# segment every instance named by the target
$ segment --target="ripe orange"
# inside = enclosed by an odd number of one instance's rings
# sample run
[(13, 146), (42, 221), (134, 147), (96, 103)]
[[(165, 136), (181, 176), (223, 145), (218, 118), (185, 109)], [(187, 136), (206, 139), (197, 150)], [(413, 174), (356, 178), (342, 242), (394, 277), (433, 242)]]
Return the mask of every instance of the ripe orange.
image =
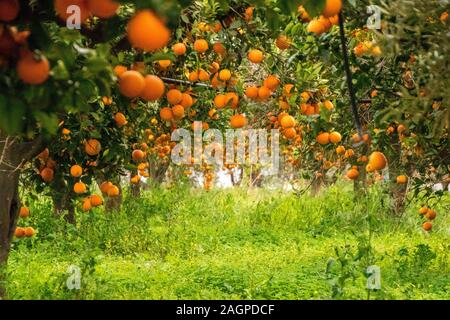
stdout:
[(32, 53), (28, 51), (24, 56), (20, 58), (16, 65), (16, 69), (18, 76), (24, 83), (32, 85), (38, 85), (43, 83), (49, 78), (50, 66), (48, 61), (45, 56), (41, 56), (37, 60)]
[(255, 86), (250, 86), (252, 87), (247, 87), (245, 94), (248, 98), (252, 99), (256, 99), (258, 96), (258, 88)]
[(210, 76), (205, 70), (201, 69), (198, 72), (198, 78), (199, 80), (204, 82), (209, 81), (210, 77)]
[(182, 99), (180, 103), (183, 107), (185, 109), (189, 109), (194, 103), (193, 99), (189, 94), (185, 93), (182, 94)]
[(422, 226), (425, 231), (429, 231), (432, 230), (432, 223), (427, 221), (428, 222), (424, 222)]
[(95, 16), (96, 16), (100, 18), (109, 18), (114, 16), (117, 12), (120, 6), (120, 4), (115, 1), (111, 0), (88, 0), (88, 8), (91, 13)]
[(73, 14), (71, 13), (67, 13), (67, 10), (69, 6), (74, 5), (78, 6), (80, 9), (81, 17), (81, 22), (84, 22), (89, 18), (90, 14), (88, 7), (88, 5), (86, 0), (54, 0), (54, 4), (55, 10), (57, 14), (60, 18), (61, 19), (65, 21)]
[(253, 49), (249, 51), (248, 55), (248, 59), (253, 63), (260, 63), (263, 61), (264, 57), (263, 52), (259, 50), (255, 49)]
[(1, 1), (0, 2), (0, 21), (9, 22), (15, 20), (18, 15), (20, 10), (20, 6), (18, 0), (3, 0)]
[(133, 98), (137, 97), (142, 93), (146, 86), (146, 82), (142, 74), (137, 71), (131, 70), (123, 73), (120, 78), (119, 83), (119, 89), (122, 94), (123, 95), (129, 98)]
[(281, 126), (285, 129), (294, 127), (296, 125), (296, 121), (293, 116), (287, 115), (283, 117), (282, 118), (280, 122)]
[(28, 227), (24, 228), (24, 236), (27, 237), (33, 237), (35, 235), (35, 231), (33, 227)]
[(209, 70), (212, 73), (216, 73), (218, 72), (220, 68), (220, 64), (216, 62), (214, 62), (210, 65)]
[(360, 175), (358, 170), (353, 168), (351, 169), (346, 173), (348, 174), (346, 174), (349, 179), (354, 180), (358, 179), (359, 175)]
[(25, 237), (25, 229), (20, 227), (16, 227), (15, 232), (15, 237), (17, 238), (21, 238)]
[(114, 115), (114, 120), (117, 126), (120, 128), (126, 125), (128, 122), (124, 114), (120, 112), (119, 112)]
[(101, 182), (100, 189), (103, 194), (106, 194), (109, 188), (113, 186), (113, 185), (110, 181), (106, 181), (102, 183)]
[(173, 120), (173, 116), (172, 109), (169, 107), (165, 107), (160, 110), (160, 116), (163, 121), (167, 121), (168, 122)]
[(214, 103), (217, 108), (220, 109), (224, 108), (226, 106), (227, 102), (226, 96), (223, 94), (218, 94), (214, 99)]
[(273, 75), (269, 75), (264, 81), (264, 86), (268, 88), (272, 91), (275, 91), (278, 87), (280, 85), (280, 81), (277, 77)]
[(387, 164), (387, 160), (383, 153), (379, 152), (376, 151), (371, 154), (369, 158), (369, 163), (374, 170), (381, 170), (385, 168)]
[(329, 17), (329, 21), (330, 21), (332, 25), (338, 25), (339, 23), (339, 15), (335, 15), (331, 17)]
[(237, 107), (239, 103), (239, 97), (236, 93), (232, 92), (230, 92), (225, 95), (225, 104), (230, 106), (233, 109), (237, 108)]
[(194, 50), (197, 52), (201, 53), (205, 53), (209, 48), (208, 42), (206, 40), (202, 39), (199, 39), (194, 42)]
[(141, 98), (147, 101), (155, 101), (159, 99), (164, 95), (165, 87), (163, 81), (158, 77), (154, 75), (148, 75), (144, 78), (145, 82), (144, 88), (140, 94)]
[(44, 162), (49, 158), (49, 150), (50, 149), (46, 148), (36, 157), (39, 159)]
[(247, 120), (244, 114), (235, 114), (237, 115), (233, 115), (230, 120), (230, 124), (232, 128), (236, 129), (244, 127), (247, 123)]
[(225, 46), (221, 43), (219, 42), (215, 42), (213, 46), (213, 51), (217, 54), (223, 57), (226, 56), (227, 51), (226, 50)]
[(283, 89), (283, 95), (287, 97), (288, 98), (292, 96), (292, 92), (291, 92), (294, 87), (294, 85), (292, 84), (286, 84)]
[(342, 146), (338, 146), (336, 149), (336, 153), (339, 154), (344, 154), (345, 152), (345, 147), (341, 145)]
[(92, 206), (90, 198), (88, 197), (83, 200), (82, 206), (82, 210), (85, 212), (87, 212), (91, 210), (92, 208)]
[(182, 119), (185, 115), (185, 111), (183, 106), (181, 105), (176, 105), (172, 107), (172, 111), (174, 119), (178, 120)]
[(40, 173), (40, 175), (43, 181), (47, 183), (50, 183), (54, 178), (54, 170), (50, 168), (46, 167)]
[(280, 35), (276, 40), (276, 46), (281, 50), (285, 50), (289, 48), (290, 46), (290, 40), (287, 36), (283, 35)]
[(341, 142), (342, 138), (341, 134), (339, 132), (333, 131), (335, 132), (331, 132), (329, 136), (330, 142), (334, 143), (332, 144), (336, 144), (340, 142)]
[(77, 178), (81, 176), (83, 172), (83, 170), (81, 166), (77, 165), (73, 165), (70, 169), (70, 173), (72, 177), (76, 177)]
[(175, 55), (180, 56), (185, 54), (187, 49), (184, 43), (178, 43), (172, 46), (172, 50), (174, 51)]
[(168, 103), (172, 105), (176, 105), (178, 104), (182, 101), (183, 97), (181, 92), (179, 90), (175, 89), (172, 89), (168, 91), (166, 96), (167, 96)]
[(327, 132), (321, 132), (316, 138), (316, 140), (319, 144), (324, 145), (328, 144), (330, 141), (329, 133)]
[(283, 131), (283, 133), (284, 137), (288, 139), (292, 139), (296, 137), (297, 133), (295, 129), (291, 127), (292, 128), (288, 128)]
[(90, 200), (90, 202), (93, 207), (97, 207), (102, 205), (103, 203), (103, 198), (101, 196), (97, 195), (91, 195)]
[(113, 70), (116, 76), (119, 77), (125, 72), (128, 71), (128, 68), (122, 65), (118, 65), (116, 66), (115, 66)]
[(130, 42), (133, 47), (147, 51), (155, 51), (165, 47), (168, 43), (171, 36), (170, 31), (162, 21), (162, 20), (149, 10), (144, 10), (137, 13), (129, 22), (127, 28), (127, 35)]
[(28, 218), (30, 213), (30, 212), (29, 208), (21, 206), (23, 207), (20, 208), (19, 215), (22, 218)]
[(323, 100), (323, 104), (326, 109), (330, 111), (334, 109), (334, 107), (333, 103), (329, 100), (325, 100), (324, 102)]
[(401, 175), (397, 177), (396, 180), (397, 184), (406, 184), (408, 180), (408, 177), (405, 175)]
[(199, 79), (199, 72), (197, 71), (193, 71), (191, 72), (190, 72), (188, 77), (189, 81), (193, 82), (197, 82)]
[(171, 60), (158, 60), (158, 65), (164, 70), (166, 70), (171, 64), (172, 63)]
[(270, 89), (264, 86), (263, 86), (258, 89), (258, 98), (262, 100), (266, 100), (271, 97), (272, 93)]
[(428, 208), (426, 215), (425, 213), (425, 217), (429, 220), (433, 220), (435, 219), (437, 214), (436, 211), (429, 209)]
[(219, 79), (222, 81), (227, 81), (231, 79), (231, 74), (230, 70), (226, 69), (224, 69), (219, 72)]
[(85, 151), (88, 155), (93, 156), (95, 156), (99, 154), (101, 150), (101, 146), (100, 142), (96, 139), (90, 139), (85, 142)]
[(120, 193), (120, 191), (118, 187), (114, 185), (113, 185), (109, 188), (108, 189), (107, 193), (109, 197), (115, 197), (119, 195)]
[(289, 105), (286, 101), (282, 100), (279, 100), (279, 105), (280, 109), (285, 110), (289, 110), (290, 106)]
[(419, 209), (419, 213), (422, 215), (424, 215), (428, 212), (428, 208), (426, 207), (422, 207)]
[(85, 184), (82, 182), (77, 182), (76, 184), (75, 182), (73, 189), (76, 194), (82, 194), (87, 192), (87, 188)]
[(143, 160), (145, 158), (146, 154), (142, 150), (138, 149), (137, 149), (132, 152), (132, 157), (133, 161), (137, 162)]
[(313, 33), (317, 35), (320, 35), (326, 31), (325, 27), (322, 23), (322, 22), (317, 19), (314, 19), (310, 21), (307, 27), (307, 31)]
[(355, 153), (353, 149), (349, 149), (345, 151), (345, 158), (350, 158), (356, 155), (355, 154)]
[(326, 18), (332, 17), (336, 15), (338, 15), (342, 8), (342, 0), (326, 0), (325, 8), (324, 9), (322, 13), (324, 17), (328, 17)]

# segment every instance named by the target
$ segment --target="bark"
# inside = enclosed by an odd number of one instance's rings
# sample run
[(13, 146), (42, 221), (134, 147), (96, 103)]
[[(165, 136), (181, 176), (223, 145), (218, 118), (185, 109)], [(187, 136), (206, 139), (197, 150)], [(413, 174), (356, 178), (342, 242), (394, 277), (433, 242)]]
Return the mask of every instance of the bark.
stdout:
[(311, 194), (312, 196), (316, 196), (320, 191), (323, 182), (323, 178), (321, 177), (314, 177), (312, 182), (311, 185)]
[(151, 165), (151, 169), (152, 167), (150, 174), (152, 182), (153, 183), (156, 185), (161, 185), (164, 180), (166, 173), (168, 169), (169, 165), (168, 163), (162, 163), (155, 165)]
[(75, 209), (75, 208), (71, 200), (67, 195), (63, 195), (57, 194), (52, 197), (54, 206), (54, 212), (55, 216), (60, 217), (58, 216), (63, 216), (66, 222), (67, 222), (74, 225), (76, 224)]
[(19, 215), (21, 204), (19, 196), (19, 181), (20, 171), (24, 165), (41, 152), (44, 147), (44, 142), (41, 136), (30, 142), (21, 141), (17, 138), (8, 136), (0, 131), (0, 299), (6, 298), (6, 268), (11, 245)]

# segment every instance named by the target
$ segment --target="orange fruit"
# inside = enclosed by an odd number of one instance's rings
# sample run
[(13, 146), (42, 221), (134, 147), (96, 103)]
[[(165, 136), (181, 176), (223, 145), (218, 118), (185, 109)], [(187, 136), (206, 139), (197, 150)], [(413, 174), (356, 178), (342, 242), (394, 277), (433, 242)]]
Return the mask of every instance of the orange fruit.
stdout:
[(224, 108), (226, 106), (227, 102), (226, 96), (223, 94), (218, 94), (214, 99), (214, 103), (217, 108), (220, 109)]
[(419, 214), (424, 215), (428, 212), (428, 208), (426, 207), (421, 207), (419, 210)]
[(248, 7), (247, 9), (246, 7), (244, 18), (247, 22), (249, 22), (253, 19), (254, 7)]
[(237, 108), (237, 107), (239, 103), (239, 97), (236, 93), (232, 92), (230, 92), (225, 95), (225, 101), (226, 105), (228, 105), (233, 109)]
[(237, 115), (233, 115), (230, 120), (230, 124), (232, 128), (236, 129), (244, 127), (247, 123), (247, 120), (244, 114), (235, 114)]
[(330, 111), (334, 109), (334, 107), (333, 103), (329, 100), (325, 100), (324, 102), (323, 100), (323, 104), (326, 109)]
[(214, 62), (210, 65), (209, 70), (212, 73), (216, 73), (218, 72), (220, 67), (219, 63), (215, 62)]
[(0, 21), (9, 22), (15, 20), (18, 15), (20, 10), (20, 6), (18, 0), (3, 0), (1, 1), (0, 2)]
[(342, 146), (338, 146), (336, 149), (336, 153), (339, 154), (344, 154), (345, 152), (345, 147), (341, 145)]
[(346, 174), (349, 179), (354, 180), (358, 179), (359, 175), (359, 171), (356, 169), (353, 168), (351, 169), (346, 173), (348, 174)]
[(110, 197), (115, 197), (119, 195), (120, 193), (120, 191), (118, 187), (114, 185), (112, 185), (109, 189), (108, 187), (107, 195)]
[(311, 33), (313, 33), (317, 35), (320, 35), (326, 31), (325, 27), (322, 23), (322, 22), (317, 19), (314, 19), (310, 21), (307, 27), (307, 31)]
[(316, 140), (319, 144), (324, 145), (328, 144), (330, 141), (329, 133), (327, 132), (322, 132), (324, 133), (320, 133), (316, 138)]
[(86, 198), (83, 200), (82, 207), (83, 212), (87, 212), (91, 210), (92, 208), (92, 206), (90, 198)]
[(213, 46), (213, 51), (217, 54), (223, 57), (226, 56), (227, 51), (226, 50), (225, 46), (221, 43), (219, 42), (215, 42)]
[(119, 112), (114, 115), (114, 120), (117, 126), (120, 128), (126, 125), (128, 122), (124, 114), (120, 112)]
[(384, 154), (376, 151), (372, 153), (369, 158), (369, 163), (374, 170), (381, 170), (385, 168), (387, 164), (387, 160)]
[(104, 182), (100, 185), (100, 189), (103, 194), (106, 194), (109, 188), (113, 186), (113, 185), (110, 181), (106, 181)]
[(335, 15), (331, 17), (329, 17), (329, 20), (332, 25), (338, 25), (339, 23), (339, 15)]
[(45, 162), (49, 157), (49, 150), (50, 149), (46, 148), (37, 156), (38, 160), (39, 158), (40, 160)]
[(292, 84), (286, 84), (283, 89), (283, 95), (287, 97), (288, 98), (292, 96), (292, 92), (291, 92), (294, 87), (294, 85)]
[(263, 61), (264, 57), (263, 52), (259, 50), (255, 49), (253, 49), (249, 51), (248, 55), (248, 59), (253, 63), (260, 63)]
[(24, 233), (25, 237), (33, 237), (35, 235), (35, 231), (33, 227), (28, 227), (24, 228)]
[(183, 97), (181, 92), (179, 90), (175, 89), (172, 89), (168, 91), (166, 96), (167, 96), (168, 103), (172, 105), (176, 105), (178, 104), (182, 101)]
[(199, 80), (204, 82), (209, 81), (210, 77), (210, 76), (205, 70), (201, 69), (198, 72), (198, 78)]
[(178, 120), (183, 118), (185, 115), (185, 111), (183, 106), (181, 105), (176, 105), (172, 107), (172, 111), (174, 119)]
[(338, 15), (342, 8), (342, 0), (326, 0), (325, 8), (324, 9), (322, 13), (323, 16), (329, 18)]
[(119, 90), (121, 94), (129, 98), (133, 98), (137, 97), (144, 91), (146, 84), (145, 78), (143, 76), (140, 72), (132, 70), (124, 72), (120, 77), (119, 82)]
[(15, 232), (15, 234), (14, 234), (16, 238), (21, 238), (25, 237), (25, 229), (20, 227), (16, 227)]
[(245, 94), (248, 98), (253, 99), (259, 98), (258, 97), (258, 88), (255, 86), (250, 86), (252, 87), (247, 87)]
[(19, 215), (22, 218), (28, 218), (30, 213), (30, 212), (29, 208), (23, 206), (20, 208)]
[(182, 99), (180, 103), (183, 107), (185, 109), (189, 109), (194, 103), (193, 99), (189, 94), (185, 93), (182, 94)]
[(175, 55), (180, 56), (185, 54), (187, 49), (184, 43), (178, 43), (174, 45), (173, 44), (172, 49), (175, 54)]
[(296, 125), (296, 121), (293, 116), (287, 115), (283, 117), (282, 118), (280, 122), (281, 126), (285, 129), (294, 127)]
[(160, 116), (163, 121), (172, 121), (173, 119), (173, 113), (171, 108), (169, 107), (165, 107), (160, 110)]
[(283, 134), (286, 139), (292, 139), (296, 137), (297, 133), (295, 129), (291, 127), (292, 128), (288, 128), (283, 131)]
[(319, 21), (323, 26), (326, 33), (332, 26), (332, 25), (329, 19), (323, 16), (320, 16), (318, 20), (319, 20)]
[(137, 149), (132, 152), (132, 157), (133, 161), (137, 162), (143, 160), (145, 158), (146, 154), (142, 150), (138, 149)]
[(80, 14), (81, 22), (85, 22), (89, 17), (91, 15), (90, 12), (88, 8), (88, 4), (86, 0), (54, 0), (54, 7), (57, 14), (60, 18), (62, 20), (66, 21), (72, 14), (71, 12), (67, 14), (67, 10), (69, 6), (74, 5), (78, 6), (80, 9)]
[(144, 88), (140, 94), (141, 98), (147, 101), (155, 101), (159, 99), (163, 96), (165, 91), (165, 87), (163, 81), (158, 77), (154, 75), (147, 75), (144, 79), (145, 83)]
[(349, 149), (345, 151), (345, 158), (350, 158), (356, 155), (355, 154), (355, 153), (353, 149)]
[(194, 82), (198, 81), (199, 79), (199, 72), (197, 71), (191, 71), (193, 72), (189, 73), (189, 77), (188, 75), (189, 81)]
[(50, 168), (44, 168), (40, 173), (40, 175), (43, 181), (47, 183), (50, 183), (54, 178), (54, 170)]
[(128, 68), (122, 65), (118, 65), (116, 66), (115, 66), (113, 70), (116, 76), (119, 77), (125, 72), (128, 71)]
[(331, 132), (329, 136), (329, 140), (334, 144), (335, 144), (339, 143), (342, 139), (342, 137), (340, 133), (335, 131), (336, 132)]
[(101, 196), (97, 195), (91, 195), (90, 200), (90, 202), (93, 207), (97, 207), (102, 205), (103, 203), (103, 198)]
[(425, 217), (429, 220), (433, 220), (435, 219), (437, 214), (436, 211), (429, 209), (428, 208), (426, 215), (425, 213)]
[(160, 60), (159, 59), (158, 64), (161, 68), (165, 70), (166, 69), (170, 66), (172, 62), (170, 61), (172, 60)]
[(286, 101), (282, 100), (279, 100), (279, 105), (280, 109), (285, 110), (289, 110), (290, 106), (289, 105)]
[(262, 100), (266, 100), (271, 97), (272, 93), (270, 89), (264, 86), (263, 86), (258, 89), (258, 98)]
[(90, 139), (85, 142), (85, 151), (88, 155), (93, 156), (95, 156), (99, 154), (101, 150), (101, 146), (100, 142), (96, 139)]
[(427, 221), (428, 222), (424, 222), (422, 226), (425, 231), (430, 231), (432, 228), (432, 223)]
[(83, 168), (81, 166), (77, 165), (73, 165), (70, 169), (70, 173), (72, 177), (76, 177), (77, 178), (81, 176), (83, 172)]
[(280, 85), (280, 81), (277, 77), (273, 75), (269, 75), (264, 81), (264, 86), (268, 88), (272, 91), (275, 91), (278, 87)]
[(194, 42), (194, 50), (197, 52), (201, 53), (205, 53), (209, 48), (208, 42), (206, 40), (202, 39), (199, 39)]
[(109, 18), (115, 16), (120, 6), (120, 4), (115, 1), (111, 0), (88, 0), (88, 8), (91, 13), (95, 16), (96, 16), (100, 18)]
[(219, 79), (222, 81), (227, 81), (231, 79), (231, 74), (230, 70), (226, 69), (224, 69), (219, 72)]
[(141, 49), (145, 51), (155, 51), (165, 47), (168, 43), (171, 36), (170, 31), (159, 17), (157, 17), (151, 10), (144, 10), (139, 12), (128, 22), (127, 31), (128, 40), (134, 48)]
[(408, 180), (408, 177), (405, 175), (401, 175), (397, 177), (396, 180), (397, 184), (406, 184)]
[(50, 66), (48, 61), (45, 56), (41, 56), (37, 59), (31, 52), (27, 52), (24, 56), (19, 59), (16, 66), (16, 69), (18, 76), (24, 83), (32, 85), (38, 85), (43, 83), (49, 78)]
[(82, 194), (87, 192), (87, 188), (85, 184), (82, 182), (77, 182), (76, 184), (75, 182), (73, 189), (76, 194)]
[(290, 46), (290, 40), (287, 36), (283, 35), (280, 35), (276, 40), (276, 46), (281, 50), (285, 50), (289, 48)]

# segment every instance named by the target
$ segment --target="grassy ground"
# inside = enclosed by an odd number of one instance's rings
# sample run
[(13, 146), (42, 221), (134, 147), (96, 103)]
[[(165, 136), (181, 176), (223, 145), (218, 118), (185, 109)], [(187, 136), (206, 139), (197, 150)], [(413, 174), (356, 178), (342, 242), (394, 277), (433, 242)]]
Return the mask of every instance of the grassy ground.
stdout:
[[(32, 215), (31, 220), (20, 223), (35, 226), (39, 233), (35, 238), (15, 241), (10, 259), (8, 289), (10, 298), (15, 299), (331, 299), (450, 299), (450, 203), (448, 195), (440, 204), (432, 233), (426, 233), (421, 230), (421, 220), (417, 213), (418, 204), (411, 204), (402, 218), (393, 218), (385, 208), (387, 198), (378, 190), (372, 190), (368, 199), (355, 201), (349, 184), (334, 186), (315, 198), (265, 190), (217, 190), (209, 192), (179, 188), (149, 191), (139, 199), (127, 200), (121, 213), (107, 214), (99, 208), (88, 214), (79, 213), (77, 226), (69, 226), (53, 217), (50, 201), (43, 199), (31, 205)], [(378, 265), (381, 269), (381, 289), (367, 293), (365, 272), (368, 265)], [(82, 277), (81, 290), (68, 290), (66, 283), (71, 274), (67, 272), (70, 264), (81, 268)]]

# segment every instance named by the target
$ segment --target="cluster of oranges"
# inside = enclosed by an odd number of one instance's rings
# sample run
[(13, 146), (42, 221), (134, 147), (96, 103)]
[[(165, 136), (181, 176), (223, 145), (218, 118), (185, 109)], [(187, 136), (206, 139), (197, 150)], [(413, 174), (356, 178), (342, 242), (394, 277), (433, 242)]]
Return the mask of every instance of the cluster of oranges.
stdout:
[(167, 134), (163, 133), (154, 140), (154, 146), (149, 149), (151, 154), (155, 154), (161, 159), (168, 159), (170, 155), (172, 149), (175, 145), (176, 143), (171, 141), (171, 138), (169, 134)]
[(366, 55), (371, 56), (378, 57), (382, 55), (382, 51), (379, 45), (376, 45), (376, 43), (372, 41), (365, 41), (358, 43), (353, 50), (354, 54), (359, 57)]
[(262, 86), (256, 87), (258, 86), (251, 86), (247, 87), (245, 93), (246, 97), (252, 100), (259, 101), (259, 102), (266, 101), (269, 99), (278, 88), (280, 84), (280, 80), (275, 76), (273, 75), (269, 75), (264, 81)]
[(425, 221), (422, 226), (425, 231), (431, 231), (432, 227), (432, 225), (431, 221), (435, 219), (437, 215), (436, 211), (424, 206), (419, 209), (419, 214), (423, 217), (429, 221)]
[[(35, 229), (32, 227), (16, 227), (15, 232), (15, 236), (16, 238), (33, 237), (36, 233)], [(22, 206), (20, 209), (19, 213), (19, 217), (23, 219), (29, 218), (30, 212), (29, 208)]]
[(168, 91), (166, 95), (167, 101), (172, 107), (165, 107), (160, 110), (160, 117), (162, 121), (169, 122), (175, 122), (180, 120), (184, 118), (186, 114), (186, 111), (190, 110), (194, 103), (195, 103), (195, 99), (191, 95), (190, 91), (182, 92), (174, 87)]
[(41, 177), (44, 182), (49, 183), (53, 181), (56, 167), (56, 162), (52, 159), (50, 157), (48, 148), (45, 148), (37, 157), (39, 161), (39, 173)]
[(315, 34), (320, 35), (324, 33), (329, 31), (333, 25), (338, 25), (339, 21), (339, 17), (338, 16), (342, 8), (342, 0), (326, 0), (325, 6), (322, 14), (318, 17), (312, 19), (302, 5), (298, 7), (298, 12), (302, 21), (308, 22), (307, 31)]

